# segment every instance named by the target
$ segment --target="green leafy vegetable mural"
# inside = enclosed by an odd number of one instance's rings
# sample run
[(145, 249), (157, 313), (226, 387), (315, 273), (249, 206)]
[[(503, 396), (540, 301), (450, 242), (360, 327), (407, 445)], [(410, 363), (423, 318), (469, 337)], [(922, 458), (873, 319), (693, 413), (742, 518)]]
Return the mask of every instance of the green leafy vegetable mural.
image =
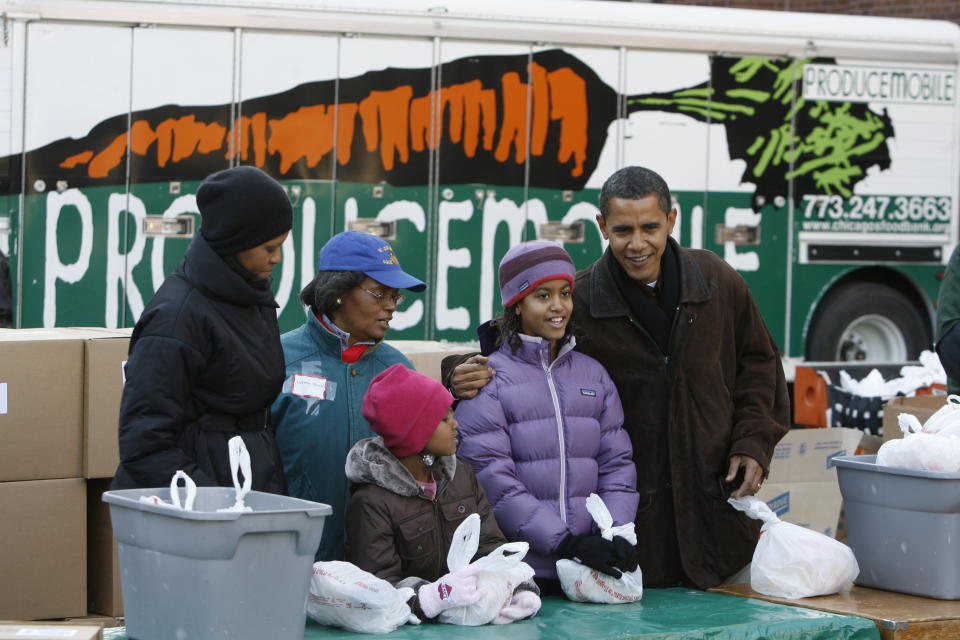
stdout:
[(730, 157), (747, 162), (741, 181), (756, 185), (756, 194), (765, 199), (787, 195), (784, 191), (788, 180), (796, 180), (794, 192), (799, 199), (805, 193), (827, 193), (850, 197), (857, 181), (864, 177), (869, 167), (890, 168), (890, 158), (887, 140), (894, 135), (893, 125), (885, 110), (879, 115), (864, 103), (808, 101), (802, 97), (801, 82), (803, 67), (808, 63), (833, 64), (833, 59), (802, 60), (717, 57), (711, 59), (712, 81), (674, 92), (626, 97), (627, 112), (655, 111), (680, 113), (701, 121), (723, 125), (726, 130)]

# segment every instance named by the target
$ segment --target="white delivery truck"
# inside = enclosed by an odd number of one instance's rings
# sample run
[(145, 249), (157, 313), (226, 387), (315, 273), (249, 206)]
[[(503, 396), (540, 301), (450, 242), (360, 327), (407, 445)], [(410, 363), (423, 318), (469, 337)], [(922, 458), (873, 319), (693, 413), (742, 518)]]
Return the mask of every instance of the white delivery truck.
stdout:
[(581, 268), (605, 249), (595, 221), (599, 186), (617, 168), (638, 163), (662, 173), (674, 191), (680, 221), (674, 232), (682, 245), (715, 250), (746, 278), (784, 355), (815, 360), (908, 360), (929, 344), (939, 277), (957, 238), (960, 27), (946, 22), (594, 1), (422, 0), (177, 0), (8, 0), (0, 4), (0, 249), (10, 257), (14, 326), (72, 325), (131, 326), (197, 231), (196, 187), (208, 173), (237, 164), (257, 165), (283, 182), (295, 206), (295, 225), (274, 283), (284, 330), (303, 322), (298, 292), (312, 277), (319, 247), (334, 233), (353, 227), (389, 237), (407, 270), (430, 283), (425, 294), (411, 296), (395, 316), (391, 338), (465, 340), (497, 309), (496, 266), (509, 245), (535, 236), (561, 240)]

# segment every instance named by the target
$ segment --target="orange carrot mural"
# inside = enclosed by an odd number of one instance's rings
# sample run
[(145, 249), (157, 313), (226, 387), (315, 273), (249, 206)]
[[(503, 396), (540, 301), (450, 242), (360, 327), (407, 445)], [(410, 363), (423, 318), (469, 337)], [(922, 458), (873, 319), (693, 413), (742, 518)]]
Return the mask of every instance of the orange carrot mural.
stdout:
[[(105, 139), (104, 135), (87, 137), (84, 149), (61, 155), (56, 168), (78, 173), (87, 181), (108, 181), (119, 174), (129, 153), (134, 164), (145, 165), (162, 174), (178, 167), (227, 161), (235, 156), (243, 163), (256, 165), (283, 177), (326, 168), (335, 160), (341, 175), (354, 163), (363, 167), (371, 179), (393, 181), (393, 173), (414, 173), (429, 152), (440, 149), (458, 160), (480, 162), (488, 168), (481, 176), (446, 163), (443, 170), (445, 182), (480, 181), (496, 182), (489, 169), (499, 165), (523, 166), (528, 156), (545, 158), (564, 183), (582, 182), (589, 172), (591, 132), (603, 140), (606, 131), (590, 132), (588, 82), (600, 82), (580, 61), (560, 51), (539, 53), (532, 63), (526, 56), (498, 57), (509, 63), (501, 73), (449, 84), (433, 91), (423, 85), (431, 70), (393, 70), (394, 86), (382, 86), (389, 75), (379, 72), (344, 81), (365, 94), (358, 101), (336, 100), (292, 106), (281, 94), (241, 104), (241, 115), (230, 122), (222, 121), (222, 110), (199, 108), (158, 119), (156, 111), (134, 114), (130, 128)], [(445, 65), (441, 77), (458, 77), (457, 61)], [(396, 82), (412, 75), (420, 76), (409, 82)]]
[[(476, 56), (447, 62), (437, 69), (390, 69), (370, 72), (355, 78), (308, 83), (285, 92), (242, 102), (238, 117), (227, 104), (210, 107), (163, 107), (131, 114), (129, 131), (127, 113), (101, 122), (83, 139), (58, 141), (26, 154), (29, 174), (74, 185), (123, 183), (127, 166), (136, 182), (199, 179), (237, 159), (260, 167), (281, 178), (332, 179), (350, 182), (385, 182), (397, 185), (427, 185), (431, 154), (436, 154), (440, 184), (476, 183), (580, 190), (594, 171), (610, 125), (617, 116), (643, 110), (672, 112), (725, 127), (729, 156), (746, 162), (742, 182), (752, 183), (763, 200), (789, 195), (786, 187), (794, 180), (793, 195), (823, 192), (849, 195), (871, 167), (886, 169), (891, 163), (887, 142), (894, 130), (887, 112), (873, 112), (865, 103), (829, 103), (803, 100), (798, 83), (805, 63), (834, 64), (833, 59), (787, 59), (711, 57), (710, 81), (661, 93), (621, 96), (603, 82), (589, 66), (561, 49), (525, 56)], [(431, 78), (442, 77), (441, 87), (433, 87)]]

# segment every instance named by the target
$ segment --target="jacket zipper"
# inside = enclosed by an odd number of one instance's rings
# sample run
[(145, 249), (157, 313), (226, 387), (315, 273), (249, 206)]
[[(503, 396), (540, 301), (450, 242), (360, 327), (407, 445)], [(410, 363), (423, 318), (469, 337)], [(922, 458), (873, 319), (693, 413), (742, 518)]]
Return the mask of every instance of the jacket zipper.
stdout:
[(433, 528), (434, 536), (432, 541), (437, 551), (437, 571), (441, 573), (446, 560), (443, 556), (443, 546), (442, 542), (446, 533), (446, 529), (444, 521), (442, 517), (438, 501), (442, 491), (446, 487), (446, 482), (442, 485), (438, 483), (437, 492), (435, 497), (432, 501), (422, 494), (422, 490), (416, 497), (431, 503), (434, 514), (434, 521), (437, 525)]
[[(445, 559), (443, 556), (443, 546), (442, 541), (446, 536), (445, 524), (442, 519), (437, 498), (439, 498), (440, 492), (438, 486), (437, 497), (432, 501), (435, 517), (435, 522), (439, 525), (434, 529), (438, 534), (439, 539), (435, 539), (435, 546), (437, 549), (437, 563), (438, 573), (443, 574), (442, 568), (445, 564)], [(449, 567), (447, 569), (449, 573)]]
[[(668, 388), (670, 384), (670, 355), (664, 355), (659, 346), (642, 324), (635, 319), (632, 314), (628, 314), (628, 319), (654, 346), (660, 355), (663, 366), (662, 372), (665, 383)], [(676, 351), (679, 338), (680, 315), (683, 311), (683, 306), (678, 304), (675, 310), (668, 342), (668, 346), (671, 355)], [(672, 449), (669, 440), (671, 413), (669, 392), (665, 400), (667, 404), (666, 413), (668, 424), (667, 448), (668, 454)], [(694, 315), (689, 313), (687, 321), (688, 325), (693, 323)], [(672, 465), (668, 462), (668, 471), (672, 483)]]
[(566, 490), (566, 482), (565, 445), (562, 416), (558, 397), (552, 375), (552, 369), (553, 363), (547, 364), (545, 358), (543, 350), (541, 348), (540, 353), (541, 364), (545, 371), (547, 378), (548, 387), (550, 391), (556, 418), (559, 448), (560, 472), (560, 483), (559, 500), (560, 518), (566, 524), (566, 502), (565, 498)]
[[(432, 501), (436, 525), (435, 530), (438, 534), (434, 542), (437, 549), (437, 565), (438, 573), (443, 574), (442, 568), (446, 563), (446, 559), (443, 555), (443, 540), (447, 538), (446, 523), (442, 516), (439, 504), (439, 500), (448, 483), (444, 477), (438, 484), (435, 496)], [(447, 569), (449, 573), (449, 567)]]

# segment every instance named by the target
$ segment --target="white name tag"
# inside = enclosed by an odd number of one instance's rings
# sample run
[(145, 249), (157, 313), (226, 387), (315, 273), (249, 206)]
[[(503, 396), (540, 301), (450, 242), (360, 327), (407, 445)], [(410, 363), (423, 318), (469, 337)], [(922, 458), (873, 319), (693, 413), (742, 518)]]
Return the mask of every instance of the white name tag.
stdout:
[(310, 375), (297, 373), (293, 375), (291, 391), (292, 395), (309, 398), (326, 400), (328, 378)]

